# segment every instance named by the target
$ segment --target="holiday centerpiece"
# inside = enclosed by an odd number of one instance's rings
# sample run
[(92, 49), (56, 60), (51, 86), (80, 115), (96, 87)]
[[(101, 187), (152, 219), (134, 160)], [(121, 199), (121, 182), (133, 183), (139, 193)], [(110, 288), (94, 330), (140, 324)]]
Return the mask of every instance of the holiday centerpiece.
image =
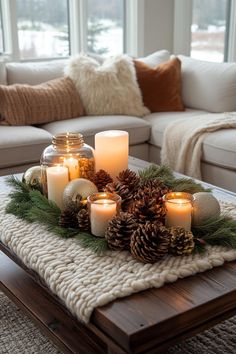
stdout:
[(188, 255), (194, 252), (201, 252), (205, 250), (207, 245), (220, 245), (236, 248), (236, 221), (220, 213), (219, 201), (206, 189), (189, 178), (176, 179), (168, 167), (152, 165), (144, 170), (136, 173), (128, 169), (128, 133), (119, 131), (97, 133), (95, 140), (95, 153), (97, 169), (95, 174), (95, 162), (92, 148), (84, 145), (81, 134), (74, 134), (68, 133), (55, 137), (52, 145), (43, 152), (40, 166), (31, 168), (25, 172), (21, 181), (13, 177), (8, 178), (7, 183), (13, 187), (6, 211), (30, 222), (36, 222), (43, 223), (52, 233), (65, 238), (76, 237), (82, 245), (100, 253), (107, 249), (118, 251), (126, 250), (136, 259), (145, 263), (154, 263), (163, 258), (168, 254), (176, 256)]

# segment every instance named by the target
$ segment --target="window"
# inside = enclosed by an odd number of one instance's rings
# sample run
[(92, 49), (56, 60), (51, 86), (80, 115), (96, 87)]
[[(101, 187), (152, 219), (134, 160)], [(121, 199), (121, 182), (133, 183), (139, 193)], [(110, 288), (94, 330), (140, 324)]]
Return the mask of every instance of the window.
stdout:
[(3, 27), (2, 14), (1, 3), (0, 6), (0, 53), (3, 53), (4, 52), (4, 48), (3, 33)]
[(193, 0), (191, 35), (191, 56), (194, 58), (219, 62), (224, 61), (224, 57), (227, 50), (227, 42), (229, 15), (229, 8), (230, 0)]
[(125, 10), (124, 1), (120, 0), (87, 0), (87, 48), (88, 52), (100, 54), (107, 56), (119, 54), (124, 51), (124, 18)]
[(70, 55), (69, 45), (68, 4), (67, 0), (17, 0), (16, 5), (18, 38), (20, 59), (44, 58), (53, 57), (64, 57)]
[[(82, 51), (109, 56), (125, 52), (125, 29), (126, 7), (128, 2), (125, 0), (10, 0), (0, 0), (1, 10), (0, 15), (0, 53), (4, 53), (14, 60), (27, 60), (66, 57)], [(132, 0), (132, 4), (137, 0)]]

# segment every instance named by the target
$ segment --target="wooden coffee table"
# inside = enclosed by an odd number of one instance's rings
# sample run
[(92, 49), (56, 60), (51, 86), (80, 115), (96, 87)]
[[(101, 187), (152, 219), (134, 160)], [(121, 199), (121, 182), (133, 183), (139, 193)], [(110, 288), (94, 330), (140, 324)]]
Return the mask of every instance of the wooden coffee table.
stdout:
[[(0, 289), (23, 310), (64, 353), (82, 353), (86, 354), (111, 353), (155, 353), (166, 352), (167, 348), (182, 340), (208, 328), (236, 314), (236, 262), (227, 263), (222, 266), (164, 286), (159, 289), (150, 289), (128, 297), (114, 301), (105, 306), (95, 309), (88, 325), (81, 324), (73, 317), (56, 296), (42, 283), (37, 274), (26, 268), (16, 256), (7, 247), (0, 243)], [(236, 194), (213, 186), (213, 193), (222, 200), (236, 202)], [(134, 171), (148, 166), (148, 162), (130, 158), (130, 166)], [(0, 188), (6, 189), (3, 178), (0, 178)]]

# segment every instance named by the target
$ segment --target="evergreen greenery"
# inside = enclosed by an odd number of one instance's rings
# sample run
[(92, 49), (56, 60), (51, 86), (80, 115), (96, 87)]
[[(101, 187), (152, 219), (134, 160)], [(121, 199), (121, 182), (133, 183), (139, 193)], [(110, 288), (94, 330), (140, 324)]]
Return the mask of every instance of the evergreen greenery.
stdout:
[(199, 192), (206, 191), (210, 191), (210, 189), (205, 189), (201, 184), (196, 182), (192, 179), (188, 178), (175, 178), (170, 168), (166, 166), (159, 166), (152, 164), (147, 168), (142, 171), (139, 171), (139, 175), (141, 179), (146, 180), (154, 179), (156, 178), (160, 179), (163, 183), (173, 191), (180, 191), (189, 193), (193, 194)]
[(6, 208), (6, 212), (14, 215), (29, 222), (37, 222), (45, 225), (46, 229), (58, 236), (65, 238), (76, 237), (81, 246), (89, 248), (99, 254), (107, 249), (107, 243), (105, 239), (96, 237), (87, 232), (81, 231), (77, 229), (69, 228), (63, 228), (58, 225), (58, 223), (61, 211), (56, 204), (50, 201), (37, 190), (33, 190), (27, 185), (14, 177), (10, 177), (6, 179), (6, 183), (14, 189), (10, 193), (10, 197), (11, 199)]
[[(11, 187), (10, 200), (6, 208), (6, 212), (14, 215), (31, 223), (36, 222), (43, 224), (49, 231), (60, 237), (66, 238), (75, 237), (82, 247), (89, 248), (98, 254), (103, 253), (108, 247), (106, 239), (93, 236), (91, 233), (72, 228), (66, 228), (59, 226), (59, 220), (61, 215), (61, 211), (56, 204), (50, 201), (37, 190), (33, 189), (28, 185), (12, 176), (6, 179), (6, 183)], [(192, 227), (195, 243), (195, 252), (204, 252), (206, 244), (213, 245), (219, 245), (232, 248), (236, 248), (236, 221), (224, 215), (217, 218), (207, 220), (203, 225)], [(171, 171), (168, 167), (164, 166), (159, 167), (154, 164), (139, 173), (141, 180), (148, 180), (158, 178), (173, 191), (183, 191), (193, 193), (210, 190), (204, 189), (201, 185), (188, 178), (184, 178), (176, 179)]]

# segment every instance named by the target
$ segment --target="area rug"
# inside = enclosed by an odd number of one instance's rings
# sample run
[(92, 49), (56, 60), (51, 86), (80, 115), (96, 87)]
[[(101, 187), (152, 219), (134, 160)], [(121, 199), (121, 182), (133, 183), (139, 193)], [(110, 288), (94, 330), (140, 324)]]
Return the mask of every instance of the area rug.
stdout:
[[(35, 326), (22, 311), (15, 306), (4, 294), (0, 292), (0, 354), (62, 354)], [(185, 341), (169, 349), (168, 354), (234, 354), (236, 351), (236, 316), (228, 320), (199, 335)]]

